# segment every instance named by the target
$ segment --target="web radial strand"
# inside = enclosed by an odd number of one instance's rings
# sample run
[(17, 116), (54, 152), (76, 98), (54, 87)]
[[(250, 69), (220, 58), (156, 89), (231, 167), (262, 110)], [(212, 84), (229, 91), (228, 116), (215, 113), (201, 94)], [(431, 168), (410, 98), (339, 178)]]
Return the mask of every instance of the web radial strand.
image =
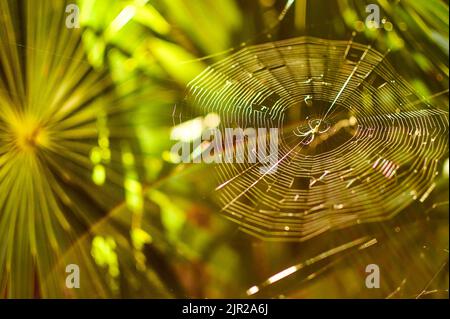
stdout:
[[(188, 85), (184, 106), (178, 112), (203, 114), (216, 113), (221, 117), (220, 128), (279, 128), (279, 161), (275, 174), (262, 174), (258, 163), (223, 163), (217, 165), (218, 186), (216, 190), (224, 215), (239, 225), (241, 229), (255, 236), (267, 239), (304, 241), (329, 230), (361, 223), (381, 221), (391, 218), (414, 201), (425, 201), (439, 173), (438, 168), (448, 148), (448, 114), (417, 94), (389, 63), (386, 56), (367, 46), (350, 41), (333, 41), (307, 37), (297, 38), (248, 47), (208, 68)], [(305, 137), (310, 139), (297, 146)]]

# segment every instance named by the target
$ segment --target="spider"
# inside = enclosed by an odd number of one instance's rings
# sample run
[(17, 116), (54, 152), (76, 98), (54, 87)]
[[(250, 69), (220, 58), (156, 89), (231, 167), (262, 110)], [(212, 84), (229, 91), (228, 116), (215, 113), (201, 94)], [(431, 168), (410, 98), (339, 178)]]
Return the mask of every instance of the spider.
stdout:
[(296, 128), (293, 133), (295, 135), (299, 137), (303, 137), (301, 144), (305, 145), (309, 145), (314, 139), (317, 134), (321, 134), (326, 132), (330, 128), (330, 124), (327, 122), (320, 119), (313, 119), (308, 121), (308, 125), (301, 126)]

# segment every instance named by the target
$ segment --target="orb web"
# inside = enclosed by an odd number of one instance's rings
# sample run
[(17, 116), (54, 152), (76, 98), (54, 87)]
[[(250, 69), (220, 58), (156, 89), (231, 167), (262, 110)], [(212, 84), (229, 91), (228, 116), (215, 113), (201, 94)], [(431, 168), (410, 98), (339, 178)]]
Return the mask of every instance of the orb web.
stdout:
[(247, 47), (208, 68), (188, 85), (186, 96), (181, 108), (177, 110), (179, 118), (196, 114), (216, 113), (221, 117), (220, 128), (279, 128), (279, 153), (275, 173), (261, 173), (260, 163), (222, 163), (217, 165), (218, 186), (216, 191), (224, 216), (238, 224), (241, 229), (255, 236), (266, 239), (303, 241), (330, 230), (362, 223), (380, 221), (390, 218), (415, 201), (424, 201), (433, 189), (439, 165), (448, 148), (448, 112), (441, 110), (419, 95), (395, 70), (386, 57), (369, 46), (349, 41), (334, 41), (308, 37), (297, 38)]

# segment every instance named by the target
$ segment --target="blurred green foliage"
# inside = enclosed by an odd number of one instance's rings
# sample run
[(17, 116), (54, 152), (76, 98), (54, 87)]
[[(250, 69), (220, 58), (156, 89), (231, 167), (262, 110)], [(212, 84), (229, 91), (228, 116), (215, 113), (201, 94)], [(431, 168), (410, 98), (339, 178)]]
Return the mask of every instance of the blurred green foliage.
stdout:
[[(170, 130), (173, 124), (172, 109), (183, 99), (185, 85), (211, 63), (242, 47), (242, 43), (258, 43), (308, 34), (329, 39), (347, 39), (356, 31), (355, 41), (371, 43), (381, 52), (391, 50), (390, 59), (400, 74), (409, 80), (423, 97), (448, 88), (448, 3), (439, 0), (411, 1), (376, 1), (382, 10), (382, 28), (370, 29), (365, 24), (365, 6), (373, 1), (336, 0), (297, 1), (281, 22), (276, 20), (287, 2), (274, 0), (248, 1), (219, 0), (189, 1), (127, 1), (81, 0), (83, 39), (89, 61), (97, 68), (108, 68), (117, 86), (117, 92), (139, 91), (134, 101), (139, 106), (135, 112), (128, 115), (134, 123), (142, 154), (137, 160), (139, 174), (135, 176), (143, 185), (145, 207), (141, 226), (148, 239), (140, 248), (144, 258), (142, 272), (150, 286), (162, 288), (169, 296), (212, 297), (244, 297), (246, 289), (288, 266), (315, 256), (323, 251), (361, 235), (377, 235), (380, 245), (366, 252), (351, 252), (340, 255), (262, 292), (259, 296), (282, 297), (414, 297), (448, 255), (441, 250), (448, 246), (448, 234), (444, 229), (446, 224), (445, 205), (435, 213), (437, 217), (425, 223), (418, 214), (419, 207), (410, 207), (403, 215), (388, 223), (357, 227), (344, 233), (332, 233), (307, 243), (297, 244), (267, 243), (248, 237), (220, 216), (211, 190), (214, 185), (211, 168), (200, 165), (174, 165), (164, 159), (163, 152), (171, 147)], [(390, 284), (377, 292), (368, 291), (353, 282), (361, 281), (361, 269), (372, 260), (377, 260), (385, 266), (396, 263), (389, 275)], [(113, 293), (123, 297), (162, 296), (148, 291), (143, 294), (144, 283), (127, 277), (129, 287)], [(102, 234), (116, 218), (126, 225), (132, 224), (132, 207), (120, 206), (99, 227)], [(448, 274), (444, 273), (434, 283), (439, 297)], [(408, 273), (419, 273), (405, 285), (403, 267), (412, 266)], [(124, 243), (119, 259), (129, 259), (130, 243)], [(448, 177), (436, 192), (435, 199), (448, 190)], [(90, 245), (89, 237), (80, 241), (73, 249)], [(437, 106), (448, 111), (448, 102), (440, 98)], [(421, 242), (429, 243), (430, 250), (423, 255)], [(415, 260), (420, 254), (426, 261), (425, 265)]]
[[(440, 266), (448, 260), (448, 173), (438, 181), (438, 185), (427, 203), (410, 207), (392, 221), (371, 225), (360, 225), (340, 231), (329, 233), (304, 243), (278, 243), (261, 241), (247, 235), (221, 216), (214, 194), (214, 168), (206, 165), (175, 165), (162, 155), (173, 145), (170, 135), (174, 122), (173, 109), (183, 98), (187, 83), (214, 62), (247, 45), (304, 35), (333, 39), (349, 39), (355, 31), (355, 41), (370, 43), (381, 52), (391, 49), (390, 60), (400, 74), (413, 84), (419, 93), (426, 96), (448, 89), (449, 25), (448, 1), (438, 0), (367, 1), (355, 0), (296, 0), (280, 22), (278, 17), (288, 2), (282, 0), (78, 0), (81, 14), (81, 39), (88, 63), (98, 72), (104, 72), (112, 79), (114, 95), (128, 97), (104, 106), (120, 118), (109, 117), (104, 121), (98, 113), (99, 144), (89, 151), (93, 182), (106, 190), (102, 195), (114, 206), (103, 218), (93, 219), (93, 226), (82, 234), (59, 260), (43, 286), (54, 281), (64, 283), (64, 265), (76, 261), (84, 274), (80, 290), (64, 290), (46, 292), (51, 297), (121, 297), (125, 298), (206, 297), (248, 297), (246, 289), (261, 283), (274, 274), (303, 261), (308, 265), (300, 272), (262, 290), (256, 297), (281, 297), (316, 298), (351, 297), (358, 298), (415, 297), (425, 288), (430, 297), (448, 296), (448, 269), (439, 273)], [(379, 243), (369, 249), (345, 251), (318, 263), (310, 261), (324, 252), (356, 239), (375, 236)], [(387, 279), (381, 290), (364, 289), (364, 266), (375, 261), (381, 265)], [(367, 28), (364, 23), (366, 15), (365, 5), (376, 2), (382, 9), (383, 27), (375, 30)], [(107, 128), (124, 120), (131, 125), (120, 130), (120, 138), (135, 137), (137, 143), (115, 142), (122, 155), (108, 154), (113, 134)], [(108, 192), (109, 163), (119, 161), (122, 191), (117, 193)], [(443, 95), (432, 102), (440, 108), (448, 111), (448, 100)], [(206, 115), (193, 113), (193, 118)]]

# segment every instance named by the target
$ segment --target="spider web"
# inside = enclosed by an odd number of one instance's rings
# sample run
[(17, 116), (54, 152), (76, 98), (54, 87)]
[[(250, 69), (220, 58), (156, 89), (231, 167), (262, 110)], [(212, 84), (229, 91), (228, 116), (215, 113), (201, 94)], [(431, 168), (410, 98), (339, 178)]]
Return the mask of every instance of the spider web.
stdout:
[(276, 127), (280, 129), (279, 159), (275, 174), (261, 174), (259, 164), (244, 163), (218, 164), (217, 170), (219, 181), (216, 190), (224, 215), (239, 225), (242, 230), (260, 238), (285, 241), (304, 241), (332, 229), (347, 227), (352, 225), (389, 219), (415, 201), (424, 202), (437, 184), (433, 181), (439, 174), (438, 167), (448, 148), (448, 113), (435, 107), (426, 99), (418, 95), (387, 61), (386, 56), (367, 46), (351, 41), (336, 41), (307, 37), (302, 37), (247, 47), (208, 68), (188, 85), (185, 102), (180, 112), (218, 113), (221, 119), (221, 128)]

